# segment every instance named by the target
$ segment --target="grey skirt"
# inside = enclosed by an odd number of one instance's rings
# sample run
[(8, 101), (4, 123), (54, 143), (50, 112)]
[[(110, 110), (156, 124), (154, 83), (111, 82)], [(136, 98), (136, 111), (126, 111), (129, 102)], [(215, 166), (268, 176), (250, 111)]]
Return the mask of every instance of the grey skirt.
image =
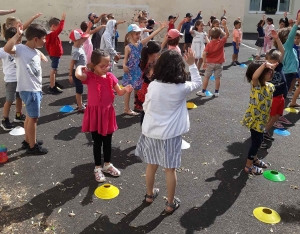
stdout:
[(140, 137), (135, 150), (135, 155), (140, 157), (143, 161), (149, 164), (154, 164), (159, 165), (165, 168), (179, 168), (181, 164), (181, 154), (182, 136), (178, 136), (170, 139), (164, 140), (157, 139), (146, 137), (143, 133)]
[(258, 38), (255, 44), (257, 47), (264, 47), (264, 38)]

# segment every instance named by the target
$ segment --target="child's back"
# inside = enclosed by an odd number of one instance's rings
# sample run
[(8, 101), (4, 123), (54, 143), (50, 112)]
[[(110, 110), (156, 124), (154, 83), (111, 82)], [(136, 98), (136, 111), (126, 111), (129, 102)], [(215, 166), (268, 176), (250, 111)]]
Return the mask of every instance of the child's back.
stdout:
[(46, 39), (46, 44), (45, 42), (46, 49), (49, 55), (50, 56), (57, 57), (61, 57), (63, 53), (63, 49), (61, 39), (60, 41), (59, 35), (62, 31), (64, 27), (64, 19), (60, 20), (56, 18), (52, 18), (49, 22), (50, 26), (50, 28), (53, 28), (53, 25), (55, 29), (54, 29), (47, 34)]

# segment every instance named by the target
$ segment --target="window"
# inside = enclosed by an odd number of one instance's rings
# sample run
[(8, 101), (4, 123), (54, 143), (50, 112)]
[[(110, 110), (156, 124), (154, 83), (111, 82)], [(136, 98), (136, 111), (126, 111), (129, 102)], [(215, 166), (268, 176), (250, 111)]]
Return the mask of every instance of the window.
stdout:
[(285, 12), (285, 11), (289, 12), (290, 8), (290, 0), (250, 0), (250, 6), (249, 10), (251, 11), (260, 12), (266, 11), (268, 7), (268, 9), (274, 9), (278, 12)]

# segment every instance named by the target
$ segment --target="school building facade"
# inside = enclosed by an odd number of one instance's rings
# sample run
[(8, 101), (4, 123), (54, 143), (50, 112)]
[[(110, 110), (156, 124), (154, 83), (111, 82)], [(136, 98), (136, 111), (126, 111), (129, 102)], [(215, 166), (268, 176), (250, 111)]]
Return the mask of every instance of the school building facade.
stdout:
[[(64, 10), (67, 14), (65, 28), (61, 35), (62, 41), (69, 41), (68, 36), (71, 30), (79, 28), (81, 22), (87, 20), (87, 16), (91, 11), (98, 15), (102, 13), (114, 13), (116, 20), (126, 20), (126, 23), (118, 26), (120, 36), (119, 41), (123, 41), (126, 33), (127, 26), (133, 22), (133, 18), (136, 13), (141, 10), (148, 10), (149, 16), (158, 21), (166, 21), (169, 15), (175, 15), (179, 13), (180, 17), (176, 23), (176, 26), (182, 18), (189, 12), (195, 17), (200, 10), (202, 11), (203, 20), (207, 22), (210, 16), (214, 15), (219, 19), (223, 14), (223, 9), (227, 11), (227, 21), (229, 29), (233, 30), (233, 22), (239, 16), (243, 22), (243, 31), (247, 33), (256, 33), (256, 25), (266, 10), (276, 10), (275, 14), (271, 16), (274, 20), (275, 27), (285, 11), (289, 11), (288, 18), (294, 18), (300, 8), (300, 0), (208, 0), (188, 0), (184, 1), (164, 0), (108, 0), (73, 0), (65, 1), (57, 0), (47, 1), (43, 0), (39, 1), (31, 0), (16, 0), (12, 2), (6, 0), (1, 2), (1, 9), (9, 9), (16, 8), (17, 12), (11, 15), (20, 19), (24, 22), (38, 12), (42, 12), (43, 16), (34, 21), (47, 27), (47, 23), (51, 17), (55, 17), (59, 18)], [(4, 22), (7, 16), (0, 16), (1, 25)], [(156, 39), (161, 41), (165, 33), (162, 33)]]

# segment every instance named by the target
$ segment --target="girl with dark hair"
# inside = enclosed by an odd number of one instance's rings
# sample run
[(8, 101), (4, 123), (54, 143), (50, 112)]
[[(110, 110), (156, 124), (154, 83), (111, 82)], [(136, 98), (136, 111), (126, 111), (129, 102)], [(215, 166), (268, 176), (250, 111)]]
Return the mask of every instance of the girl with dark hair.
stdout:
[(159, 193), (159, 188), (154, 188), (155, 174), (159, 166), (165, 167), (167, 190), (167, 200), (165, 214), (171, 214), (180, 206), (180, 200), (174, 196), (176, 187), (176, 173), (175, 169), (180, 167), (181, 161), (181, 154), (182, 134), (186, 133), (190, 127), (188, 111), (186, 107), (186, 97), (194, 90), (199, 88), (202, 83), (198, 70), (195, 64), (195, 56), (193, 51), (189, 48), (188, 52), (185, 55), (185, 60), (189, 66), (192, 82), (187, 82), (188, 75), (185, 71), (185, 63), (182, 55), (172, 49), (162, 53), (156, 64), (154, 70), (153, 79), (148, 88), (148, 92), (143, 107), (145, 112), (145, 116), (142, 128), (142, 133), (137, 144), (135, 154), (143, 159), (147, 163), (146, 174), (146, 183), (147, 191), (145, 197), (146, 203), (152, 203)]
[(261, 19), (257, 25), (258, 38), (255, 44), (257, 47), (256, 58), (257, 60), (261, 58), (260, 57), (262, 50), (264, 46), (264, 41), (265, 33), (263, 27), (265, 24), (265, 15), (263, 15), (262, 21)]
[(272, 80), (274, 69), (279, 63), (273, 64), (266, 62), (262, 64), (256, 63), (250, 64), (246, 72), (246, 76), (247, 80), (251, 85), (250, 98), (250, 102), (248, 108), (242, 121), (243, 125), (250, 129), (251, 135), (251, 145), (248, 154), (246, 165), (244, 171), (249, 174), (261, 175), (263, 172), (262, 168), (266, 168), (269, 166), (267, 164), (257, 158), (257, 153), (263, 141), (264, 130), (269, 118), (272, 101), (273, 93), (275, 89), (274, 85), (268, 82)]
[(266, 20), (267, 24), (264, 30), (265, 30), (264, 45), (264, 53), (265, 53), (272, 48), (272, 39), (271, 34), (272, 30), (276, 30), (275, 29), (273, 22), (273, 19), (268, 17)]
[(149, 42), (148, 42), (147, 46), (142, 49), (140, 67), (142, 71), (142, 77), (143, 83), (141, 88), (135, 96), (135, 103), (136, 109), (140, 110), (142, 111), (141, 116), (141, 124), (142, 124), (144, 116), (144, 112), (142, 106), (145, 100), (145, 95), (147, 94), (147, 90), (149, 85), (152, 80), (153, 70), (160, 51), (161, 47), (159, 43), (155, 41), (151, 41)]

